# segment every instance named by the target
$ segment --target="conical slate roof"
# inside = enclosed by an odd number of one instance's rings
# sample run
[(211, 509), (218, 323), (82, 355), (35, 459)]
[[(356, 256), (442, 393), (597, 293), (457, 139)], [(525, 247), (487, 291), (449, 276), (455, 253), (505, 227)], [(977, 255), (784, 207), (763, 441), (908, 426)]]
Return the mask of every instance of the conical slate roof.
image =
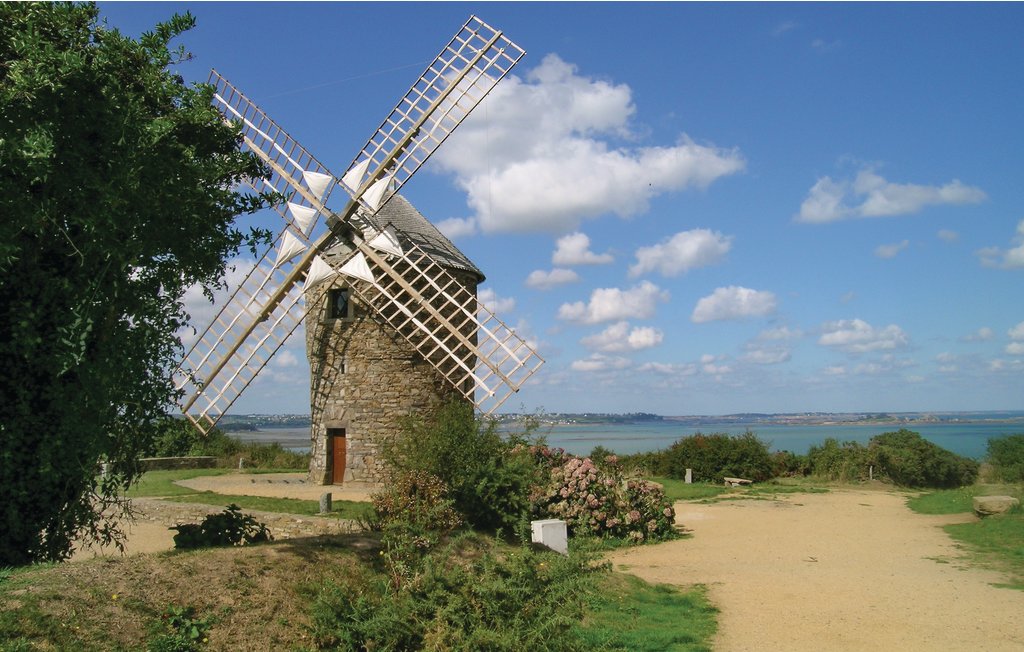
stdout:
[(467, 271), (478, 276), (481, 283), (486, 277), (465, 254), (464, 254), (408, 201), (402, 195), (396, 194), (376, 213), (376, 221), (383, 227), (391, 225), (398, 231), (400, 244), (404, 246), (411, 241), (440, 264), (446, 267)]

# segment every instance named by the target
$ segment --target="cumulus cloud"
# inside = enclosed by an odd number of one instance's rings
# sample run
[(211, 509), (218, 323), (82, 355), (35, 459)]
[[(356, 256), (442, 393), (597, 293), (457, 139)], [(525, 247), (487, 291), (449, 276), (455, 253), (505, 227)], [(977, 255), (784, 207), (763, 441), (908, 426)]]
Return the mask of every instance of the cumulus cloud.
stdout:
[(495, 88), (479, 110), (474, 112), (435, 156), (435, 166), (455, 175), (457, 185), (466, 191), (479, 228), (485, 232), (565, 232), (576, 228), (583, 220), (610, 213), (627, 217), (645, 212), (651, 199), (664, 193), (691, 188), (704, 188), (719, 178), (742, 171), (746, 162), (737, 150), (699, 144), (683, 133), (674, 144), (639, 147), (616, 144), (635, 140), (631, 123), (635, 110), (630, 87), (580, 75), (575, 66), (551, 54), (523, 78), (511, 75)]
[(579, 275), (573, 270), (561, 268), (556, 268), (549, 271), (539, 270), (532, 271), (528, 276), (525, 282), (527, 286), (534, 289), (545, 290), (575, 282), (579, 280)]
[[(256, 261), (250, 259), (236, 258), (229, 263), (224, 280), (227, 288), (214, 290), (212, 304), (198, 284), (191, 286), (184, 292), (182, 299), (185, 311), (190, 316), (189, 325), (179, 330), (177, 334), (187, 351), (198, 339), (204, 329), (211, 324), (222, 306), (226, 304), (235, 288), (239, 286), (253, 269)], [(229, 323), (239, 311), (224, 315)], [(254, 291), (257, 297), (265, 298), (265, 293), (255, 292), (255, 286)]]
[(1024, 219), (1017, 224), (1016, 232), (1011, 241), (1011, 247), (1004, 249), (997, 247), (990, 247), (979, 250), (975, 253), (979, 256), (982, 265), (989, 267), (996, 267), (1006, 269), (1017, 269), (1024, 268)]
[(668, 376), (691, 376), (696, 374), (698, 370), (696, 364), (691, 363), (683, 364), (679, 364), (655, 362), (646, 362), (638, 367), (636, 371), (643, 372), (650, 372)]
[(1008, 335), (1012, 341), (1005, 347), (1005, 352), (1010, 355), (1024, 355), (1024, 322), (1020, 322), (1008, 331)]
[(948, 243), (956, 242), (959, 238), (959, 233), (948, 229), (942, 229), (936, 234), (940, 239)]
[(610, 326), (600, 333), (582, 338), (581, 343), (589, 349), (605, 353), (619, 353), (636, 351), (653, 347), (659, 345), (663, 340), (663, 333), (658, 329), (651, 327), (636, 327), (630, 328), (630, 324), (624, 320)]
[(514, 310), (516, 305), (516, 300), (512, 298), (499, 297), (492, 288), (485, 288), (478, 291), (478, 301), (493, 313), (498, 314)]
[(702, 298), (698, 301), (690, 319), (697, 324), (712, 321), (741, 319), (766, 315), (775, 311), (777, 303), (774, 293), (766, 291), (760, 291), (738, 286), (719, 287), (710, 295)]
[(678, 233), (656, 245), (639, 248), (636, 252), (636, 263), (630, 267), (629, 274), (632, 278), (655, 270), (665, 277), (676, 276), (692, 269), (711, 265), (720, 262), (730, 250), (733, 238), (707, 229), (695, 229)]
[(908, 338), (905, 332), (898, 326), (893, 324), (882, 328), (876, 328), (861, 319), (830, 321), (822, 326), (822, 334), (819, 339), (819, 344), (841, 350), (850, 353), (861, 353), (877, 351), (892, 350), (906, 346), (908, 342)]
[(765, 365), (782, 363), (791, 359), (791, 353), (787, 348), (754, 348), (746, 352), (740, 359), (745, 362)]
[(570, 368), (575, 371), (588, 372), (595, 372), (613, 370), (620, 370), (629, 367), (632, 363), (629, 359), (622, 357), (612, 357), (603, 355), (599, 353), (595, 353), (588, 358), (571, 362)]
[(799, 329), (791, 329), (785, 326), (765, 330), (758, 334), (757, 339), (764, 341), (780, 341), (803, 338), (803, 332)]
[(1020, 322), (1008, 331), (1008, 335), (1011, 339), (1015, 341), (1024, 340), (1024, 322)]
[(582, 232), (576, 232), (559, 238), (556, 242), (556, 248), (552, 257), (552, 264), (565, 266), (582, 265), (608, 264), (614, 261), (614, 256), (609, 253), (599, 254), (590, 251), (590, 238)]
[(724, 359), (722, 356), (716, 356), (709, 354), (705, 354), (701, 356), (700, 364), (700, 368), (702, 372), (708, 375), (721, 377), (732, 372), (733, 368), (725, 364), (719, 364), (720, 361)]
[(876, 248), (874, 253), (876, 257), (884, 259), (892, 259), (909, 246), (909, 240), (904, 240), (899, 243), (881, 245)]
[(589, 302), (564, 303), (558, 310), (558, 319), (584, 324), (592, 324), (629, 319), (645, 319), (654, 316), (657, 304), (668, 300), (670, 294), (647, 280), (627, 290), (616, 288), (599, 288), (592, 292)]
[(462, 237), (473, 235), (477, 232), (477, 226), (475, 218), (451, 218), (441, 221), (436, 224), (437, 229), (448, 238), (453, 240)]
[(798, 222), (813, 223), (826, 223), (852, 218), (893, 216), (914, 213), (929, 205), (976, 203), (986, 200), (986, 194), (978, 188), (966, 185), (958, 180), (954, 180), (942, 186), (931, 186), (912, 184), (901, 184), (888, 181), (869, 168), (859, 172), (853, 181), (836, 181), (827, 176), (819, 179), (810, 190), (795, 218)]

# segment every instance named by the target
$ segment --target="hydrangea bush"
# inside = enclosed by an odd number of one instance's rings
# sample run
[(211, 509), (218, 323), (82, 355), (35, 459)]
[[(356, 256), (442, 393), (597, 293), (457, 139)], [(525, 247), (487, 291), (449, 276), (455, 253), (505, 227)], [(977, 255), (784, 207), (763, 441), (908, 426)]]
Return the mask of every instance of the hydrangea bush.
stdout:
[(674, 532), (674, 509), (659, 485), (637, 478), (626, 478), (614, 455), (606, 457), (599, 468), (589, 457), (582, 458), (545, 446), (529, 446), (527, 450), (537, 463), (539, 477), (530, 494), (531, 511), (534, 518), (557, 518), (565, 520), (573, 534), (620, 538), (637, 543), (670, 537)]

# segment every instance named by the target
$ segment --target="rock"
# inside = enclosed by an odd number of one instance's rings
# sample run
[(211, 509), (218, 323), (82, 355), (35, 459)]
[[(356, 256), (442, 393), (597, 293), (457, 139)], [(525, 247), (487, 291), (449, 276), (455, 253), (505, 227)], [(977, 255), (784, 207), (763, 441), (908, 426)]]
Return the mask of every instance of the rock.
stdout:
[(1004, 513), (1019, 505), (1020, 501), (1017, 498), (1009, 496), (977, 496), (973, 498), (973, 507), (974, 511), (978, 516), (982, 517)]

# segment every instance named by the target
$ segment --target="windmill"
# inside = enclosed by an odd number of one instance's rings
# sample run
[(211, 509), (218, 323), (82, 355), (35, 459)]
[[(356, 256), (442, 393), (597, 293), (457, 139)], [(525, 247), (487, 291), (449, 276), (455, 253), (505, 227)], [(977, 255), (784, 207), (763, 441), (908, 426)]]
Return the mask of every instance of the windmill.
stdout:
[[(406, 203), (397, 191), (525, 53), (521, 48), (478, 18), (471, 16), (384, 120), (341, 177), (337, 177), (214, 70), (211, 74), (215, 104), (229, 121), (240, 123), (244, 147), (257, 155), (272, 170), (269, 178), (250, 181), (256, 191), (274, 191), (287, 199), (275, 207), (285, 222), (279, 234), (197, 337), (174, 374), (184, 415), (204, 434), (212, 428), (304, 320), (308, 323), (307, 341), (326, 336), (321, 311), (336, 309), (339, 301), (359, 307), (360, 321), (372, 324), (376, 338), (396, 342), (418, 369), (428, 368), (435, 381), (485, 414), (493, 412), (544, 363), (533, 349), (476, 299), (475, 283), (483, 277), (464, 257), (425, 220), (401, 220)], [(318, 439), (314, 423), (314, 458), (310, 476), (319, 483), (332, 481), (318, 456), (331, 455), (329, 441)], [(346, 360), (334, 358), (311, 365), (320, 380), (345, 375)], [(328, 202), (339, 187), (345, 199), (344, 207), (334, 212)], [(372, 448), (362, 463), (373, 467)], [(349, 444), (341, 437), (343, 460)], [(334, 321), (344, 324), (351, 312)]]

